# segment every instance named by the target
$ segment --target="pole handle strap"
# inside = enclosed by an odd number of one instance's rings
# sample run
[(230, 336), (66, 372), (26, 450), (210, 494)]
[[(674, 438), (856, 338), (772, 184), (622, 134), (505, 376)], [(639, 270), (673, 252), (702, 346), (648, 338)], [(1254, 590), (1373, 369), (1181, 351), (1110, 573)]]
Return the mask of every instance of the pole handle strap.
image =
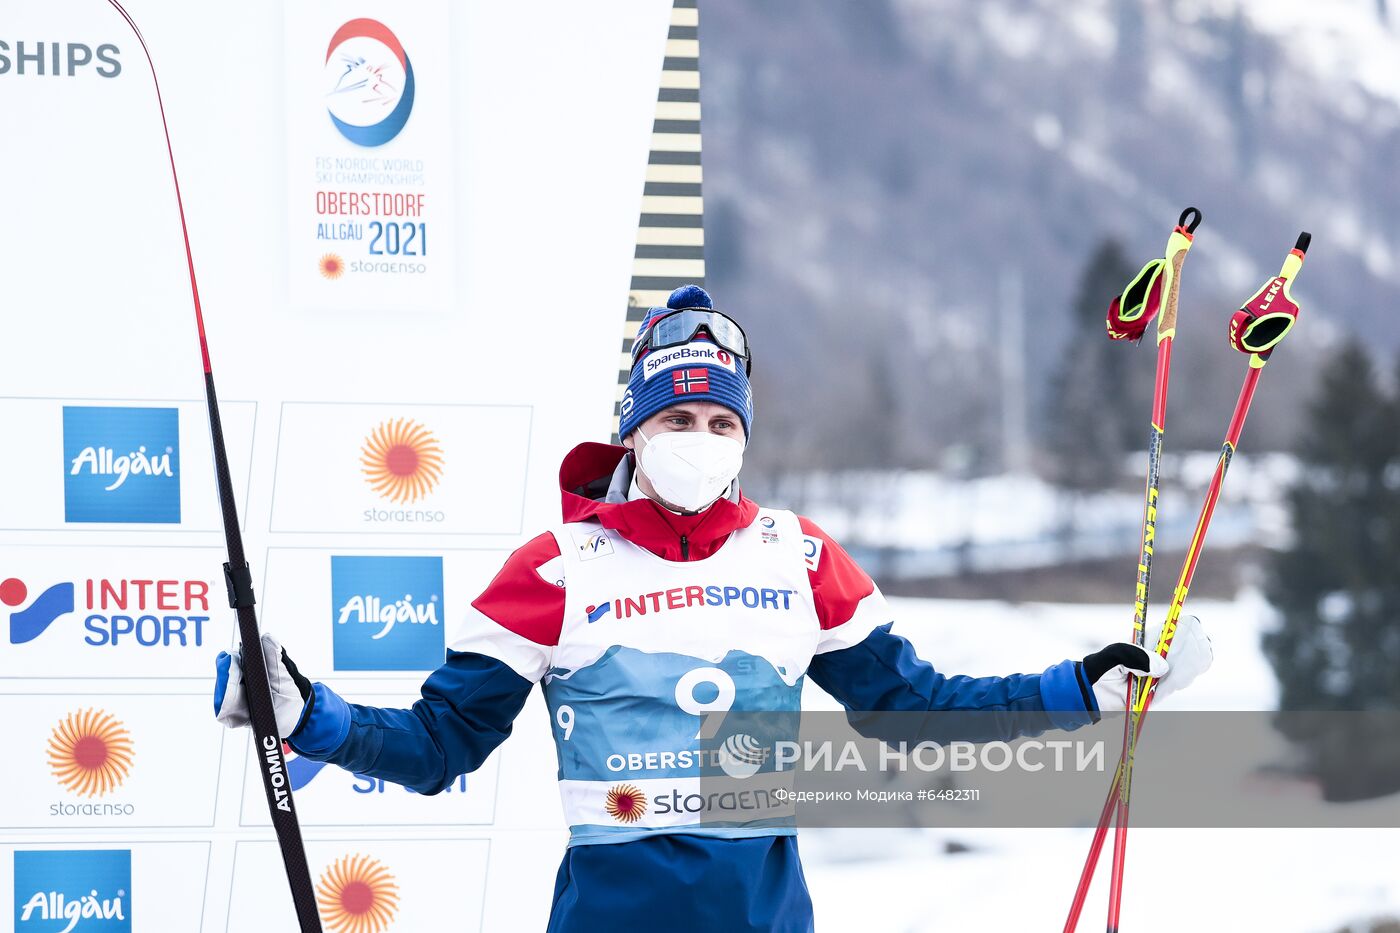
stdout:
[(230, 608), (237, 609), (254, 606), (255, 602), (251, 571), (248, 563), (245, 561), (238, 567), (227, 561), (223, 566)]

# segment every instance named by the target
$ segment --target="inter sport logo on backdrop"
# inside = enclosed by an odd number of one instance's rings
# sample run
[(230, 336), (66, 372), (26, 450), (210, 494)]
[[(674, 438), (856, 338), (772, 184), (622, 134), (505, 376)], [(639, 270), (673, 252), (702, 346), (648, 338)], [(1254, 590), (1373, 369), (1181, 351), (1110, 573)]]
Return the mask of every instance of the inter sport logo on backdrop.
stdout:
[(445, 638), (442, 623), (442, 557), (406, 556), (331, 556), (333, 648), (333, 668), (343, 671), (433, 671), (445, 658)]
[(14, 930), (18, 933), (131, 933), (131, 850), (112, 849), (108, 850), (18, 850), (14, 852)]
[(367, 147), (380, 146), (394, 138), (404, 127), (414, 106), (415, 86), (412, 64), (396, 36), (383, 24), (373, 19), (361, 18), (344, 23), (330, 40), (325, 62), (327, 111), (337, 130), (350, 142)]
[(321, 874), (316, 887), (318, 908), (327, 926), (334, 933), (381, 933), (388, 929), (399, 909), (399, 886), (395, 877), (381, 861), (365, 855), (354, 854), (340, 857)]
[(174, 408), (145, 408), (110, 406), (63, 406), (65, 522), (179, 523), (181, 519), (178, 410)]
[(76, 628), (58, 621), (74, 611), (78, 587), (73, 580), (50, 584), (24, 608), (30, 589), (24, 581), (14, 577), (0, 581), (0, 605), (13, 609), (8, 614), (8, 643), (22, 644), (36, 640), (58, 622), (70, 642), (93, 647), (136, 646), (146, 648), (186, 648), (203, 646), (205, 635), (205, 623), (209, 621), (209, 581), (201, 580), (160, 579), (157, 575), (147, 579), (121, 579), (91, 578), (81, 581), (85, 617), (79, 642)]

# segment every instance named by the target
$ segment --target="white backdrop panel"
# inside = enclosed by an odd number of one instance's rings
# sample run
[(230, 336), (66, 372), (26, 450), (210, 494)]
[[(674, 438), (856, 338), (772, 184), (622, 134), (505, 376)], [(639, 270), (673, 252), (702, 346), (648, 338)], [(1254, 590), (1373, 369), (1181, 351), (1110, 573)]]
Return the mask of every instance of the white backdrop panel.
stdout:
[[(222, 409), (236, 494), (263, 617), (292, 652), (357, 700), (408, 705), (422, 672), (412, 666), (422, 645), (398, 631), (350, 649), (347, 671), (335, 666), (331, 557), (440, 557), (439, 626), (449, 631), (508, 550), (558, 521), (557, 467), (569, 447), (611, 433), (620, 335), (670, 10), (667, 0), (643, 0), (610, 10), (560, 0), (478, 4), (254, 0), (231, 13), (175, 0), (130, 0), (160, 71)], [(4, 817), (0, 915), (10, 916), (16, 855), (55, 844), (30, 811), (60, 799), (44, 745), (58, 715), (77, 702), (108, 711), (132, 732), (135, 759), (125, 782), (93, 801), (142, 800), (155, 779), (169, 809), (146, 829), (92, 826), (65, 843), (64, 877), (111, 877), (128, 864), (136, 930), (273, 930), (293, 919), (279, 862), (254, 802), (244, 807), (246, 736), (223, 735), (210, 714), (212, 655), (232, 642), (232, 614), (224, 607), (220, 534), (184, 245), (153, 88), (135, 37), (103, 0), (7, 5), (4, 32), (13, 66), (0, 75), (0, 174), (8, 180), (0, 227), (0, 338), (6, 351), (0, 390), (0, 703), (21, 711), (0, 719), (5, 748), (25, 749), (16, 772), (30, 789)], [(400, 885), (393, 929), (437, 929), (443, 916), (471, 930), (485, 911), (488, 929), (542, 929), (563, 837), (546, 716), (533, 696), (507, 746), (460, 792), (419, 800), (395, 787), (360, 795), (352, 775), (319, 774), (306, 788), (314, 877), (356, 852), (381, 861)], [(174, 409), (145, 417), (163, 433), (178, 425), (179, 469), (111, 490), (102, 468), (72, 484), (63, 407)], [(423, 422), (437, 443), (441, 475), (411, 503), (395, 497), (406, 454), (380, 449), (380, 487), (364, 474), (368, 436), (390, 416)], [(329, 55), (359, 54), (391, 112), (400, 107), (411, 62), (415, 99), (392, 137), (356, 142), (336, 125), (379, 126), (374, 101), (328, 102)], [(348, 565), (374, 596), (433, 567)], [(423, 271), (351, 273), (352, 261), (423, 263)], [(393, 36), (340, 34), (354, 19), (375, 19)], [(342, 213), (358, 196), (388, 194), (372, 215)], [(68, 418), (86, 432), (120, 420), (99, 411)], [(111, 47), (67, 74), (68, 55)], [(442, 513), (432, 523), (365, 511)], [(13, 67), (19, 41), (44, 55)], [(50, 870), (42, 859), (22, 860), (28, 873)]]

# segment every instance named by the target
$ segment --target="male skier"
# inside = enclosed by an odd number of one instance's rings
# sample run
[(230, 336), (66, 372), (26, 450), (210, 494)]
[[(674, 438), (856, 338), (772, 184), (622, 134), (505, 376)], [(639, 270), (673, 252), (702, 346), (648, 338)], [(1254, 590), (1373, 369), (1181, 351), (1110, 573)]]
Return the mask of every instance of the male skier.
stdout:
[[(1155, 653), (1117, 643), (1078, 661), (1064, 660), (1039, 673), (977, 678), (939, 674), (891, 629), (890, 609), (869, 576), (816, 523), (788, 511), (761, 507), (742, 494), (736, 481), (752, 424), (750, 349), (743, 331), (696, 286), (684, 286), (648, 314), (639, 331), (618, 431), (623, 446), (583, 443), (567, 455), (560, 470), (564, 522), (518, 548), (470, 608), (465, 625), (410, 710), (352, 705), (322, 683), (310, 684), (270, 635), (262, 638), (281, 733), (297, 754), (433, 794), (480, 765), (506, 737), (534, 684), (541, 683), (551, 716), (570, 840), (557, 876), (548, 930), (555, 933), (614, 931), (811, 931), (814, 919), (791, 825), (782, 821), (664, 815), (647, 801), (647, 788), (699, 776), (692, 757), (641, 758), (645, 769), (617, 771), (617, 751), (689, 750), (706, 712), (797, 711), (805, 676), (852, 711), (990, 711), (995, 725), (970, 740), (1006, 739), (1089, 724), (1102, 708), (1123, 709), (1128, 670), (1161, 677), (1157, 700), (1185, 686), (1211, 664), (1211, 650), (1197, 620), (1188, 616), (1176, 632), (1170, 669)], [(221, 653), (216, 664), (215, 714), (230, 727), (248, 724), (238, 656)]]

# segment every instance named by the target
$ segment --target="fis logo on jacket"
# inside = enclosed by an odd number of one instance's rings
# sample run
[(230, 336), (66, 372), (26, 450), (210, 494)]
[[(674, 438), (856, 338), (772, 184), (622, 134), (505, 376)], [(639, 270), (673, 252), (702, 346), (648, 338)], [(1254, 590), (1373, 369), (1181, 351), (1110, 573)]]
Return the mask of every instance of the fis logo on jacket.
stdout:
[(331, 556), (333, 648), (333, 667), (341, 671), (407, 671), (434, 670), (445, 658), (445, 638), (441, 618), (443, 581), (441, 557), (415, 556)]
[(99, 850), (18, 850), (14, 852), (14, 930), (18, 933), (130, 933), (132, 928), (131, 893), (131, 853), (129, 849)]
[(574, 539), (581, 562), (613, 554), (614, 550), (611, 538), (607, 531), (595, 531), (587, 534), (574, 533)]
[(612, 598), (586, 607), (588, 622), (597, 622), (610, 612), (618, 620), (691, 608), (736, 607), (776, 611), (792, 610), (791, 597), (797, 592), (791, 589), (708, 585), (679, 587), (624, 597)]
[(65, 522), (177, 523), (181, 522), (178, 411), (174, 408), (150, 408), (86, 406), (63, 406), (63, 417)]
[[(85, 611), (82, 644), (93, 647), (138, 646), (148, 648), (186, 648), (203, 646), (205, 623), (209, 621), (209, 595), (211, 584), (205, 580), (88, 578), (81, 583)], [(8, 638), (10, 644), (23, 644), (39, 638), (59, 619), (74, 612), (78, 586), (73, 580), (56, 583), (39, 593), (27, 607), (21, 608), (29, 597), (29, 587), (17, 577), (0, 581), (0, 603), (15, 610), (9, 613)]]

